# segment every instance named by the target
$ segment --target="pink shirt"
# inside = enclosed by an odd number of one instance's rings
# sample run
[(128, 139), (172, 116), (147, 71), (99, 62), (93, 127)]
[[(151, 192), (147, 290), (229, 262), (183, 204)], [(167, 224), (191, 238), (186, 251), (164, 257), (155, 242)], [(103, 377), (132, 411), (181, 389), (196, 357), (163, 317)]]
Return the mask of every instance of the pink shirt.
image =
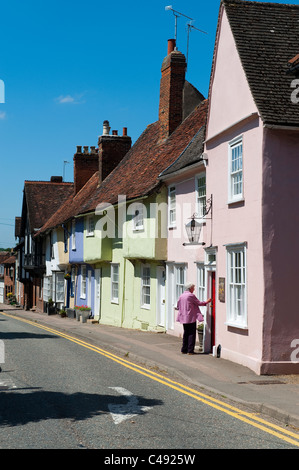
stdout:
[(204, 319), (200, 311), (199, 306), (203, 306), (207, 305), (207, 302), (203, 302), (199, 301), (195, 295), (188, 290), (185, 290), (178, 299), (177, 308), (179, 311), (177, 316), (177, 320), (181, 323), (193, 323), (197, 321), (203, 321)]

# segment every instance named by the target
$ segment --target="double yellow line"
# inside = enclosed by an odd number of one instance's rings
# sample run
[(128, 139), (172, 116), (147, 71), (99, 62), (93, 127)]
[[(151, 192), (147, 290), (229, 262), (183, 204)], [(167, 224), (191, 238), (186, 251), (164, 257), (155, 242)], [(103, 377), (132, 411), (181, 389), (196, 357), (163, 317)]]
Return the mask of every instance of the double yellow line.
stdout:
[(47, 331), (53, 334), (64, 338), (101, 355), (123, 366), (171, 388), (190, 397), (237, 419), (245, 423), (249, 424), (290, 444), (299, 447), (299, 434), (296, 433), (271, 423), (259, 417), (257, 413), (249, 413), (235, 407), (191, 388), (187, 386), (174, 381), (162, 375), (140, 366), (98, 347), (77, 338), (35, 322), (1, 312), (2, 315), (5, 315)]

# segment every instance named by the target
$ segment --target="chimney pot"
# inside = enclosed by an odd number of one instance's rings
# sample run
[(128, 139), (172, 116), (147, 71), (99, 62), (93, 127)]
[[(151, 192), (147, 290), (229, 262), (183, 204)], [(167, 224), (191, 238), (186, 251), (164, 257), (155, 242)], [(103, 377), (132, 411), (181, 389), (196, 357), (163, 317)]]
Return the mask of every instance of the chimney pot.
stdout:
[(113, 130), (112, 133), (112, 135), (117, 136), (118, 135), (118, 131), (117, 130)]
[(109, 135), (110, 131), (109, 121), (107, 120), (106, 119), (103, 123), (103, 135)]
[(168, 42), (168, 55), (175, 50), (176, 44), (176, 43), (175, 39), (169, 39)]
[(123, 127), (123, 136), (127, 136), (127, 128), (125, 127)]
[(52, 182), (59, 183), (63, 182), (63, 180), (62, 176), (51, 176), (50, 181)]
[(87, 146), (82, 147), (84, 148), (84, 154), (88, 154), (89, 147)]
[(82, 146), (77, 146), (77, 149), (76, 153), (82, 153)]

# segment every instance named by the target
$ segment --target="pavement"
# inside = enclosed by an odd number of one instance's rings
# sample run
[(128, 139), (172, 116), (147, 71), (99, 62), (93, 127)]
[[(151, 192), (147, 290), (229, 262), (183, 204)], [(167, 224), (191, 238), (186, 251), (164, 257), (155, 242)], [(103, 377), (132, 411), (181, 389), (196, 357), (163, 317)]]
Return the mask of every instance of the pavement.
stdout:
[[(222, 399), (232, 401), (235, 406), (244, 406), (249, 409), (266, 415), (285, 425), (294, 427), (299, 429), (299, 375), (261, 376), (257, 375), (248, 368), (209, 354), (182, 355), (180, 351), (182, 339), (169, 334), (127, 329), (99, 324), (90, 321), (83, 323), (70, 318), (63, 318), (59, 315), (50, 315), (33, 311), (26, 311), (16, 307), (0, 303), (0, 316), (2, 311), (11, 315), (33, 321), (39, 324), (78, 338), (148, 368), (154, 368), (157, 373), (170, 375), (179, 382), (203, 389), (202, 391)], [(4, 372), (6, 367), (1, 365)]]

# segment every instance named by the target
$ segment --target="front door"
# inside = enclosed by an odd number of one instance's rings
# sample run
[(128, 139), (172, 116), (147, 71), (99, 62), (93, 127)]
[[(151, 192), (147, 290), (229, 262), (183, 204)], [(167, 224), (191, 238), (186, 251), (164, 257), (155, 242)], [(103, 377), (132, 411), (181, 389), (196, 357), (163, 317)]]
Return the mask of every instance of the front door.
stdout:
[(94, 318), (97, 320), (101, 319), (100, 318), (100, 314), (101, 294), (101, 269), (95, 269), (94, 288)]
[(158, 266), (157, 269), (157, 325), (164, 327), (165, 327), (165, 315), (166, 311), (165, 306), (165, 298), (166, 294), (165, 289), (165, 283), (166, 269), (163, 267)]
[(213, 346), (215, 346), (215, 338), (216, 322), (216, 318), (215, 305), (216, 301), (215, 296), (215, 272), (211, 272), (211, 297), (212, 301), (210, 305), (211, 311), (211, 338), (212, 343), (211, 345), (213, 350)]

